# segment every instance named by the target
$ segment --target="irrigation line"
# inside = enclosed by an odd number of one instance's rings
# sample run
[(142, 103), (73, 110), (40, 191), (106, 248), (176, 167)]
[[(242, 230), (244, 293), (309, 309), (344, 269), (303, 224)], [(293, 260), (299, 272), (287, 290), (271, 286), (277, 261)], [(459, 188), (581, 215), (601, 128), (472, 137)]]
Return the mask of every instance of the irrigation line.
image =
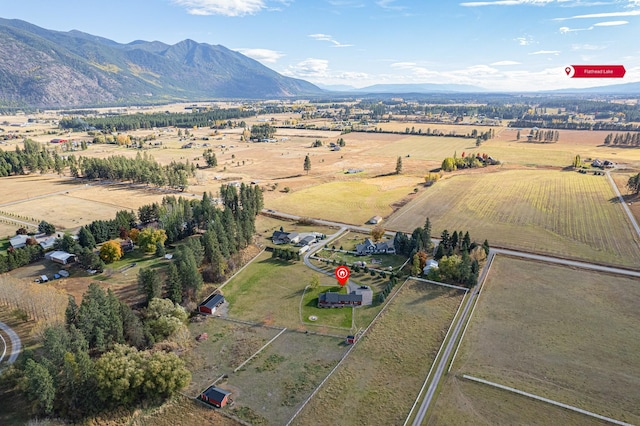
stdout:
[[(461, 301), (458, 309), (452, 320), (444, 339), (433, 362), (426, 378), (412, 406), (410, 411), (405, 420), (403, 426), (407, 425), (412, 415), (414, 410), (422, 396), (423, 393), (429, 381), (431, 375), (436, 365), (438, 359), (444, 347), (447, 342), (448, 337), (454, 325), (462, 307), (465, 299), (464, 296)], [(465, 296), (468, 295), (468, 289), (465, 289)]]
[(256, 356), (270, 344), (282, 334), (287, 330), (287, 328), (283, 328), (277, 335), (264, 345), (256, 352), (252, 355), (235, 369), (232, 371), (235, 373)]
[(564, 408), (573, 411), (618, 425), (627, 426), (633, 426), (632, 424), (624, 422), (607, 417), (585, 410), (566, 404), (523, 391), (510, 387), (491, 382), (486, 380), (467, 375), (463, 375), (462, 378), (484, 384), (521, 395), (540, 401)]

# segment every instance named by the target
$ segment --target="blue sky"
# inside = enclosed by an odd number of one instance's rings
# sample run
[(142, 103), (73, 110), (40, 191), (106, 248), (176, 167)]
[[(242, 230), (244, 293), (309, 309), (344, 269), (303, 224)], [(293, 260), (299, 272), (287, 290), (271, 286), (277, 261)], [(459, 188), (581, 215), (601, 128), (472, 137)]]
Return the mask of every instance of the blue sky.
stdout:
[[(172, 44), (187, 38), (200, 42), (219, 44), (240, 52), (287, 76), (302, 78), (316, 84), (363, 86), (381, 83), (449, 83), (470, 84), (494, 90), (530, 90), (596, 86), (640, 80), (640, 0), (491, 0), (485, 1), (413, 0), (118, 0), (102, 1), (0, 0), (0, 17), (24, 19), (44, 28), (65, 31), (75, 29), (126, 43), (136, 40), (157, 40)], [(566, 66), (583, 64), (622, 64), (628, 71), (624, 79), (569, 79), (564, 71)]]

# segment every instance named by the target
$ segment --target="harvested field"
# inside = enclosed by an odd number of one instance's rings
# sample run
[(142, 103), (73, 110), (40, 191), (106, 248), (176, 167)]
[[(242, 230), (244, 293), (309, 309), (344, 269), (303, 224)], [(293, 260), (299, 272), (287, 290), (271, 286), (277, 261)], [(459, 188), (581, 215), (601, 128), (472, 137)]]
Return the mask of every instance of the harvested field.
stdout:
[(493, 245), (620, 266), (637, 267), (640, 262), (639, 239), (621, 208), (607, 178), (603, 176), (583, 175), (576, 172), (520, 170), (511, 170), (498, 173), (459, 175), (442, 180), (427, 190), (414, 201), (397, 211), (386, 223), (387, 228), (409, 232), (423, 224), (426, 217), (430, 218), (433, 225), (432, 235), (437, 236), (444, 230), (468, 230), (472, 238), (480, 242), (486, 239)]
[[(453, 370), (457, 376), (468, 374), (548, 398), (618, 420), (636, 424), (640, 423), (640, 407), (637, 400), (637, 391), (640, 387), (640, 355), (637, 350), (640, 333), (636, 325), (640, 319), (637, 303), (640, 298), (640, 288), (635, 279), (498, 256), (494, 262)], [(465, 403), (453, 409), (474, 416), (475, 403)], [(435, 412), (450, 399), (450, 394), (444, 393), (439, 396)], [(514, 423), (527, 423), (527, 419), (535, 416), (537, 412), (525, 413), (523, 418), (514, 419)], [(450, 392), (457, 392), (455, 383), (447, 385)], [(455, 397), (459, 402), (466, 401), (461, 397)], [(520, 398), (508, 397), (507, 402)]]
[(4, 206), (17, 201), (21, 201), (56, 193), (61, 193), (82, 187), (80, 183), (74, 180), (67, 178), (59, 178), (52, 175), (29, 174), (27, 175), (4, 177), (0, 179), (0, 192), (2, 195), (2, 200), (0, 200), (0, 205), (4, 210)]
[(114, 218), (117, 211), (125, 209), (121, 206), (115, 205), (109, 202), (91, 201), (73, 197), (66, 195), (56, 195), (41, 199), (26, 201), (5, 206), (1, 210), (18, 215), (23, 215), (26, 211), (29, 216), (34, 218), (38, 221), (42, 220), (46, 220), (54, 225), (59, 230), (70, 229), (85, 225), (97, 219), (109, 220)]
[(233, 370), (252, 355), (277, 334), (280, 330), (273, 328), (243, 324), (212, 317), (206, 317), (204, 321), (191, 323), (189, 329), (193, 338), (203, 333), (207, 333), (208, 338), (195, 344), (185, 357), (188, 367), (192, 374), (192, 380), (184, 392), (193, 397), (197, 396), (215, 380), (224, 374), (231, 374)]
[[(239, 417), (256, 424), (262, 424), (254, 420), (262, 418), (267, 421), (263, 424), (283, 425), (289, 420), (301, 402), (305, 400), (336, 364), (347, 349), (343, 339), (339, 338), (309, 334), (293, 331), (287, 331), (280, 336), (253, 360), (236, 373), (231, 374), (224, 385), (234, 391), (233, 398), (236, 404), (230, 411)], [(252, 413), (255, 417), (243, 418), (246, 411)]]
[(384, 313), (361, 340), (341, 366), (325, 384), (295, 420), (293, 424), (334, 424), (336, 413), (350, 413), (340, 417), (340, 424), (402, 424), (429, 370), (449, 326), (462, 299), (464, 293), (424, 283), (408, 281)]
[(369, 155), (395, 157), (399, 156), (404, 157), (410, 155), (409, 159), (414, 160), (415, 159), (433, 161), (439, 165), (445, 157), (453, 157), (456, 152), (459, 157), (464, 151), (469, 152), (478, 150), (475, 145), (475, 140), (462, 138), (450, 137), (426, 136), (411, 136), (407, 135), (392, 143), (387, 143), (363, 153)]
[(390, 215), (393, 210), (391, 204), (410, 194), (409, 188), (403, 187), (385, 190), (376, 185), (359, 182), (334, 182), (319, 185), (296, 191), (285, 196), (275, 199), (269, 203), (269, 207), (275, 209), (302, 216), (332, 220), (361, 225), (375, 215), (386, 216)]

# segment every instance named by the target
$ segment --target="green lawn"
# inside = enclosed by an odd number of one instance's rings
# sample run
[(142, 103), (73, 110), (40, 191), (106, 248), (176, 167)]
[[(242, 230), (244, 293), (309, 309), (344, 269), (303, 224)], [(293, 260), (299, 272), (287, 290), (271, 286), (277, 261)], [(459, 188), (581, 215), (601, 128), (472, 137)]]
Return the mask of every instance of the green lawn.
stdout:
[(359, 256), (351, 254), (326, 250), (323, 249), (316, 254), (319, 257), (332, 260), (336, 260), (339, 263), (345, 263), (352, 264), (359, 261), (361, 262), (365, 261), (369, 268), (389, 270), (387, 269), (391, 267), (395, 270), (404, 264), (407, 260), (404, 256), (389, 254)]
[[(330, 287), (320, 286), (315, 289), (308, 288), (304, 295), (302, 303), (302, 319), (305, 323), (316, 324), (321, 324), (329, 326), (350, 329), (352, 324), (352, 316), (353, 308), (317, 308), (319, 294), (327, 292), (333, 292), (346, 294), (346, 287), (336, 286)], [(314, 321), (309, 319), (312, 315), (318, 318)]]
[[(246, 320), (258, 322), (264, 322), (282, 327), (295, 328), (303, 326), (300, 317), (300, 306), (305, 287), (310, 283), (312, 275), (318, 275), (321, 286), (330, 286), (335, 285), (335, 279), (312, 271), (300, 261), (286, 261), (271, 258), (271, 253), (265, 252), (225, 286), (222, 291), (229, 303), (228, 315), (233, 318), (240, 318)], [(312, 325), (305, 322), (304, 326), (324, 326), (319, 321)]]
[(4, 238), (6, 239), (0, 239), (0, 254), (6, 254), (6, 250), (10, 247), (10, 243), (9, 238)]

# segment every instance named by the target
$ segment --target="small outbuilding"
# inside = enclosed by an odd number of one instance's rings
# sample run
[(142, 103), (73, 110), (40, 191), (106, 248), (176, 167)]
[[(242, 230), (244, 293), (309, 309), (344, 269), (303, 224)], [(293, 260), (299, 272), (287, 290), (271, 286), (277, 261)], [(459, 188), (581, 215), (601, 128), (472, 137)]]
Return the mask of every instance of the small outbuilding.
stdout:
[(225, 406), (229, 401), (231, 392), (224, 389), (213, 386), (211, 386), (204, 391), (200, 396), (201, 400), (210, 404), (217, 408), (221, 408)]
[(54, 262), (59, 263), (65, 265), (74, 262), (76, 257), (75, 255), (64, 251), (53, 251), (45, 255), (45, 258)]
[(15, 249), (21, 248), (26, 246), (27, 241), (29, 237), (26, 235), (17, 235), (15, 236), (10, 238), (9, 241), (11, 246)]
[(423, 269), (423, 274), (427, 274), (431, 269), (438, 269), (438, 262), (432, 259), (428, 260), (427, 261), (424, 268)]
[(198, 308), (198, 312), (205, 314), (213, 315), (219, 306), (224, 303), (225, 299), (221, 294), (212, 294), (200, 304)]
[(382, 217), (380, 216), (374, 216), (366, 223), (369, 224), (378, 224), (382, 222)]

